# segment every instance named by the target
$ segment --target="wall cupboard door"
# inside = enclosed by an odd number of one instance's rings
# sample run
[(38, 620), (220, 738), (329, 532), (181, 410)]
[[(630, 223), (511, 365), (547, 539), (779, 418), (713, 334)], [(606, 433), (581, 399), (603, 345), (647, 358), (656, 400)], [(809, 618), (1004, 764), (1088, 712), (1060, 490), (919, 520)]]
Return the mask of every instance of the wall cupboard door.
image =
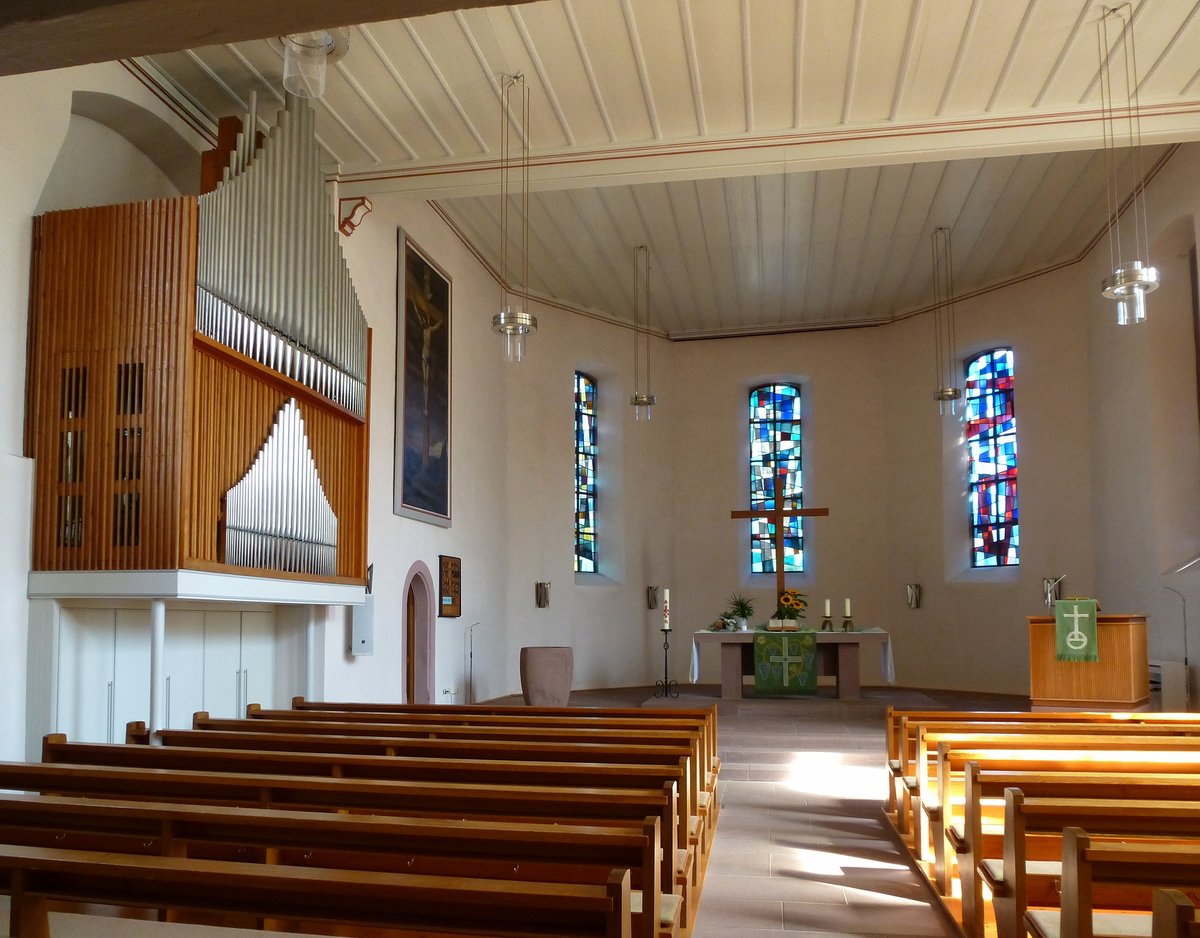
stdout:
[(244, 717), (246, 704), (254, 702), (271, 705), (274, 682), (275, 620), (272, 611), (228, 612), (205, 612), (204, 639), (204, 709), (215, 718)]
[(149, 707), (150, 682), (149, 615), (147, 610), (73, 609), (64, 618), (60, 642), (58, 692), (58, 729), (73, 740), (96, 742), (124, 742), (126, 721), (146, 719)]
[(242, 698), (240, 715), (244, 715), (245, 706), (250, 703), (257, 703), (270, 708), (273, 704), (275, 661), (275, 617), (273, 612), (264, 611), (242, 613), (241, 634)]
[(163, 717), (164, 725), (169, 728), (191, 728), (193, 713), (204, 709), (204, 613), (199, 611), (173, 610), (168, 613), (168, 626), (166, 631), (164, 649), (165, 694)]
[(71, 740), (106, 742), (112, 741), (114, 678), (113, 672), (116, 611), (111, 609), (72, 609), (70, 617), (63, 616), (59, 652), (58, 674), (57, 729)]
[[(150, 615), (148, 609), (95, 609), (67, 607), (61, 613), (57, 684), (57, 730), (72, 740), (94, 742), (124, 742), (127, 721), (149, 721), (150, 675)], [(167, 727), (190, 727), (195, 711), (205, 710), (217, 717), (243, 716), (247, 704), (254, 701), (268, 706), (274, 703), (276, 637), (274, 609), (245, 611), (207, 610), (168, 610), (163, 653), (164, 688), (163, 719)]]
[(137, 720), (146, 721), (149, 713), (150, 689), (150, 615), (148, 610), (132, 610), (118, 609), (116, 613), (113, 649), (113, 712), (111, 741), (121, 743), (125, 741), (126, 723)]

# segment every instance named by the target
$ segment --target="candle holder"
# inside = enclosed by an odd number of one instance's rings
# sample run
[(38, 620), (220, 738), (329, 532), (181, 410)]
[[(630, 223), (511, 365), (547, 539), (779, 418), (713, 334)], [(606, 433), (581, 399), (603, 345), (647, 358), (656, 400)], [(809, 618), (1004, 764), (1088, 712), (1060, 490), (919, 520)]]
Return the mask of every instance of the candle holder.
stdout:
[(829, 616), (825, 616), (822, 620), (821, 627), (821, 631), (833, 631), (833, 627), (832, 620)]
[(663, 645), (664, 653), (664, 675), (663, 680), (656, 682), (656, 690), (654, 695), (656, 698), (679, 697), (677, 682), (669, 679), (669, 644), (670, 628), (662, 628), (664, 639)]
[(852, 616), (846, 616), (843, 621), (842, 626), (842, 632), (850, 632), (855, 631), (854, 621)]

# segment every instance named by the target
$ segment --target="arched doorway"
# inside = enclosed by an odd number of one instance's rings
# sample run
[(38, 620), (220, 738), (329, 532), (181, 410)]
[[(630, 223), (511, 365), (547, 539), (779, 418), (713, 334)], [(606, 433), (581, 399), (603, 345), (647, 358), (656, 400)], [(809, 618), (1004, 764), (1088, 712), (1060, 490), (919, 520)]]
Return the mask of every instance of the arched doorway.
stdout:
[(405, 701), (411, 703), (434, 703), (434, 630), (437, 609), (432, 575), (425, 563), (418, 561), (411, 566), (405, 578), (404, 589), (404, 675)]

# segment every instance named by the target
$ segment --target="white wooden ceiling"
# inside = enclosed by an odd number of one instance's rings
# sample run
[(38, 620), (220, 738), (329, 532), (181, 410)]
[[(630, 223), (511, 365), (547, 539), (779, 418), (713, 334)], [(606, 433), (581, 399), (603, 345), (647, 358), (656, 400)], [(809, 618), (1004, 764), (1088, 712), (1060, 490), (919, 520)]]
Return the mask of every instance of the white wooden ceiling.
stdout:
[[(1075, 261), (1094, 245), (1108, 215), (1101, 137), (1097, 25), (1102, 5), (1082, 0), (544, 0), (352, 27), (347, 54), (331, 68), (325, 97), (317, 104), (318, 132), (343, 195), (404, 191), (429, 198), (486, 262), (499, 269), (500, 76), (521, 73), (531, 89), (530, 290), (564, 305), (627, 321), (635, 308), (633, 248), (646, 243), (651, 254), (651, 325), (677, 338), (888, 321), (931, 304), (930, 233), (937, 226), (953, 227), (956, 291), (963, 295)], [(1140, 86), (1143, 176), (1170, 155), (1172, 143), (1200, 139), (1200, 0), (1134, 0), (1133, 7)], [(242, 111), (252, 90), (268, 112), (281, 101), (278, 42), (252, 41), (155, 56), (153, 66), (211, 116)], [(1127, 149), (1122, 197), (1131, 189), (1138, 169)], [(520, 257), (509, 262), (509, 280), (519, 277)], [(514, 201), (510, 235), (522, 221)]]

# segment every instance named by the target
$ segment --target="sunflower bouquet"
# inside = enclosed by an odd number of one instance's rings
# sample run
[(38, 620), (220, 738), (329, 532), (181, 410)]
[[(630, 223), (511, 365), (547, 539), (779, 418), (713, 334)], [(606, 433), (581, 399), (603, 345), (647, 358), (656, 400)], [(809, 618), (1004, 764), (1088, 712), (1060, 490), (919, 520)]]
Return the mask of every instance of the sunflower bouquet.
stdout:
[(804, 618), (806, 609), (808, 604), (806, 594), (796, 589), (786, 589), (779, 597), (777, 609), (774, 618), (789, 620)]

